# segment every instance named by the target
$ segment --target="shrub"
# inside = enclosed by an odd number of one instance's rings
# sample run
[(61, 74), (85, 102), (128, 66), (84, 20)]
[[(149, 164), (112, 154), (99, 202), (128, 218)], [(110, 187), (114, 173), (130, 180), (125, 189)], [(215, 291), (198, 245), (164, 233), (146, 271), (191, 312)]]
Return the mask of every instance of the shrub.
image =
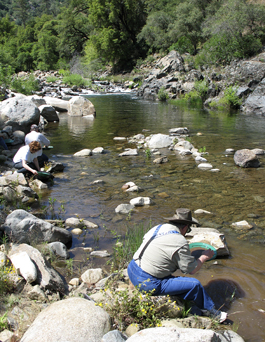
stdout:
[(11, 66), (5, 66), (0, 63), (0, 85), (6, 88), (10, 85), (12, 78), (12, 70)]
[(163, 318), (172, 317), (172, 313), (174, 312), (174, 317), (178, 316), (179, 317), (183, 315), (183, 311), (174, 300), (171, 300), (169, 296), (165, 297), (160, 301), (153, 297), (151, 292), (148, 293), (144, 291), (140, 292), (136, 287), (131, 293), (126, 289), (120, 291), (116, 291), (112, 289), (105, 289), (103, 302), (96, 304), (97, 305), (104, 308), (110, 315), (113, 321), (113, 326), (118, 329), (124, 331), (130, 324), (134, 324), (138, 325), (140, 330), (142, 329), (161, 326), (161, 319)]
[(158, 97), (159, 101), (166, 101), (169, 97), (168, 93), (166, 92), (165, 87), (161, 87), (158, 92)]
[(186, 101), (192, 104), (202, 104), (202, 99), (199, 93), (196, 89), (193, 90), (185, 94), (184, 99)]
[(33, 74), (29, 74), (31, 75), (28, 77), (22, 77), (14, 76), (11, 82), (10, 87), (15, 91), (21, 93), (25, 95), (30, 95), (35, 91), (39, 90), (39, 86), (38, 82), (35, 78)]
[(225, 89), (223, 99), (220, 100), (220, 103), (232, 109), (236, 109), (239, 108), (242, 103), (242, 101), (237, 95), (237, 87), (231, 86), (229, 86), (229, 87)]
[(79, 87), (85, 86), (87, 82), (86, 81), (81, 75), (77, 74), (68, 74), (70, 75), (65, 75), (63, 78), (63, 83), (67, 84), (71, 86), (73, 86), (75, 85)]
[(9, 266), (0, 267), (0, 294), (1, 296), (12, 291), (14, 286), (14, 283), (12, 279), (12, 276), (15, 272), (15, 268), (14, 270), (13, 266)]
[(196, 81), (194, 87), (195, 89), (198, 93), (202, 100), (204, 100), (206, 97), (208, 90), (208, 85), (206, 80), (201, 80), (203, 81)]
[(59, 79), (57, 77), (53, 76), (48, 76), (46, 79), (47, 82), (49, 82), (53, 83), (57, 81)]

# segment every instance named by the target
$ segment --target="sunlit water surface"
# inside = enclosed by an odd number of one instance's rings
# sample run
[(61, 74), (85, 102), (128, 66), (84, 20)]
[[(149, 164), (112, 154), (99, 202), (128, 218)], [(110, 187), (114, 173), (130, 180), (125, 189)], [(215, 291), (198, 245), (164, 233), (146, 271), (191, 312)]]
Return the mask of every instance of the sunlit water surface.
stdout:
[[(265, 316), (265, 277), (264, 254), (265, 230), (264, 208), (265, 198), (264, 186), (265, 180), (264, 157), (260, 158), (262, 165), (259, 169), (241, 169), (234, 164), (233, 156), (224, 154), (227, 148), (242, 149), (265, 148), (265, 118), (223, 113), (219, 114), (202, 110), (176, 107), (168, 104), (146, 101), (130, 95), (94, 95), (87, 98), (95, 105), (97, 115), (95, 120), (69, 117), (65, 114), (60, 114), (60, 123), (49, 124), (46, 130), (47, 136), (55, 148), (47, 152), (50, 158), (64, 163), (65, 169), (63, 173), (56, 175), (53, 186), (42, 194), (42, 202), (48, 206), (55, 198), (54, 211), (49, 211), (50, 217), (65, 218), (75, 216), (95, 222), (100, 228), (92, 230), (86, 229), (82, 235), (74, 237), (70, 253), (78, 272), (78, 267), (89, 265), (105, 267), (106, 259), (93, 259), (83, 252), (83, 247), (92, 247), (97, 250), (107, 250), (111, 254), (116, 234), (123, 234), (128, 229), (132, 229), (136, 224), (153, 225), (163, 222), (163, 217), (172, 215), (177, 207), (187, 207), (194, 211), (199, 208), (210, 211), (213, 215), (197, 215), (196, 217), (204, 227), (214, 227), (225, 233), (231, 257), (208, 262), (196, 276), (205, 285), (212, 280), (220, 279), (231, 280), (240, 286), (242, 296), (234, 301), (229, 311), (229, 318), (238, 325), (238, 333), (247, 341), (259, 342), (265, 340), (264, 324)], [(192, 156), (182, 157), (167, 149), (161, 151), (163, 155), (167, 155), (169, 162), (157, 165), (152, 162), (157, 156), (147, 159), (144, 149), (139, 150), (139, 155), (134, 157), (119, 157), (125, 148), (134, 148), (135, 146), (126, 142), (114, 141), (113, 137), (129, 137), (147, 130), (145, 136), (156, 133), (168, 134), (169, 128), (186, 127), (190, 130), (190, 140), (196, 148), (205, 148), (209, 154), (205, 158), (220, 172), (200, 171)], [(147, 196), (152, 199), (153, 205), (139, 208), (128, 217), (116, 214), (115, 209), (120, 203), (129, 203), (130, 199), (139, 196)], [(72, 157), (74, 153), (85, 148), (93, 149), (102, 146), (106, 153), (85, 158)], [(139, 194), (122, 192), (121, 186), (131, 180), (145, 191)], [(254, 227), (249, 231), (236, 231), (231, 228), (231, 223), (246, 220)], [(104, 180), (104, 184), (91, 185), (91, 181)]]

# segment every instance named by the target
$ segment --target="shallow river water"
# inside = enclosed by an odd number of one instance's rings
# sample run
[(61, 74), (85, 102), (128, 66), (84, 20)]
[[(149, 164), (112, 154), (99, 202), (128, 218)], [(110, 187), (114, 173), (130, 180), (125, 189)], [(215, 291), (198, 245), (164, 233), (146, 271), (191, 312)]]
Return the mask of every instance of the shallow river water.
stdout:
[[(228, 310), (229, 317), (238, 327), (237, 331), (246, 341), (257, 342), (265, 341), (265, 264), (264, 260), (265, 226), (264, 204), (265, 200), (265, 158), (261, 157), (261, 167), (256, 169), (241, 169), (234, 164), (233, 156), (224, 154), (226, 148), (242, 149), (265, 148), (265, 118), (245, 116), (239, 113), (234, 114), (209, 112), (202, 110), (177, 107), (169, 104), (146, 101), (130, 95), (95, 95), (87, 97), (95, 106), (97, 115), (95, 120), (69, 117), (65, 114), (60, 114), (60, 123), (50, 123), (46, 129), (47, 136), (54, 148), (47, 152), (50, 158), (64, 163), (65, 169), (63, 173), (56, 175), (53, 186), (42, 194), (42, 203), (48, 207), (53, 203), (54, 212), (49, 211), (49, 217), (64, 218), (76, 216), (96, 223), (100, 228), (92, 230), (85, 230), (83, 234), (74, 238), (70, 251), (75, 265), (91, 263), (95, 266), (105, 264), (106, 259), (90, 259), (83, 251), (83, 247), (91, 247), (111, 253), (116, 234), (123, 234), (128, 229), (133, 229), (135, 224), (153, 225), (163, 222), (163, 217), (171, 216), (177, 207), (188, 207), (193, 211), (203, 209), (213, 213), (209, 215), (195, 215), (203, 227), (212, 227), (224, 232), (231, 256), (208, 262), (196, 276), (206, 286), (210, 281), (223, 280), (233, 281), (238, 287), (239, 295)], [(168, 129), (176, 127), (187, 127), (191, 133), (189, 139), (196, 148), (205, 148), (208, 153), (207, 160), (221, 172), (200, 171), (192, 156), (180, 157), (174, 152), (166, 149), (160, 152), (168, 157), (168, 163), (158, 165), (153, 163), (154, 156), (148, 159), (143, 149), (135, 157), (119, 157), (126, 147), (134, 148), (135, 145), (120, 141), (115, 141), (113, 137), (130, 137), (144, 131), (145, 136), (156, 133), (169, 134)], [(122, 184), (132, 181), (144, 190), (140, 195), (151, 197), (153, 205), (145, 207), (140, 207), (128, 217), (116, 214), (115, 209), (120, 203), (129, 203), (130, 199), (139, 196), (134, 193), (126, 193), (121, 190)], [(104, 148), (105, 153), (84, 158), (73, 158), (74, 153), (85, 148), (93, 149), (100, 146)], [(246, 219), (254, 228), (247, 231), (235, 231), (230, 224)], [(104, 184), (90, 184), (97, 179), (103, 180)], [(213, 296), (218, 296), (218, 289)]]

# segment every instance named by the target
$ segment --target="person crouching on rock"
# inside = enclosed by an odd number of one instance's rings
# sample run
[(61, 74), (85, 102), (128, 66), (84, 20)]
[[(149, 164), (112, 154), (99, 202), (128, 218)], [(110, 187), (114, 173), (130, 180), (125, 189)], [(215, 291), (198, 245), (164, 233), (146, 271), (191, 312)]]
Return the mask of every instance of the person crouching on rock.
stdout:
[(188, 243), (184, 236), (190, 231), (191, 225), (200, 226), (197, 220), (193, 218), (190, 210), (185, 208), (179, 208), (172, 217), (165, 218), (169, 223), (160, 224), (154, 227), (147, 232), (144, 237), (141, 245), (134, 255), (128, 267), (128, 275), (133, 285), (138, 287), (140, 291), (145, 291), (150, 292), (154, 295), (167, 295), (178, 296), (186, 300), (193, 301), (198, 308), (201, 309), (202, 315), (212, 317), (221, 323), (227, 319), (227, 313), (215, 309), (214, 303), (201, 284), (196, 278), (184, 277), (174, 277), (172, 274), (179, 268), (183, 273), (194, 274), (200, 270), (204, 262), (212, 258), (214, 254), (212, 250), (206, 250), (197, 260), (191, 255)]
[[(25, 137), (25, 145), (29, 145), (31, 141), (38, 141), (41, 145), (42, 148), (47, 147), (50, 145), (50, 140), (46, 138), (43, 134), (39, 132), (39, 126), (35, 124), (33, 124), (30, 129), (30, 133), (28, 133)], [(47, 163), (49, 159), (43, 152), (42, 155), (38, 157), (39, 166), (42, 167), (44, 167), (45, 163)]]
[(14, 166), (17, 170), (18, 169), (17, 173), (28, 173), (37, 174), (40, 169), (38, 161), (38, 157), (42, 155), (42, 151), (41, 144), (37, 141), (33, 141), (28, 145), (22, 146), (17, 152), (14, 157), (13, 160)]

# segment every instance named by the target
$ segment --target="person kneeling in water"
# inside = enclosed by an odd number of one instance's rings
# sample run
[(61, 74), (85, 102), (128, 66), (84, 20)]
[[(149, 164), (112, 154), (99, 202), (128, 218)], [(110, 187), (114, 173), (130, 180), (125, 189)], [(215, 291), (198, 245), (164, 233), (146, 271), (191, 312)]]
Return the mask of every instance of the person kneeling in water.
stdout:
[(17, 173), (28, 173), (37, 174), (40, 169), (38, 161), (38, 157), (42, 155), (42, 151), (41, 144), (37, 141), (33, 141), (28, 145), (23, 146), (18, 150), (13, 159), (14, 166), (17, 170), (18, 169)]

